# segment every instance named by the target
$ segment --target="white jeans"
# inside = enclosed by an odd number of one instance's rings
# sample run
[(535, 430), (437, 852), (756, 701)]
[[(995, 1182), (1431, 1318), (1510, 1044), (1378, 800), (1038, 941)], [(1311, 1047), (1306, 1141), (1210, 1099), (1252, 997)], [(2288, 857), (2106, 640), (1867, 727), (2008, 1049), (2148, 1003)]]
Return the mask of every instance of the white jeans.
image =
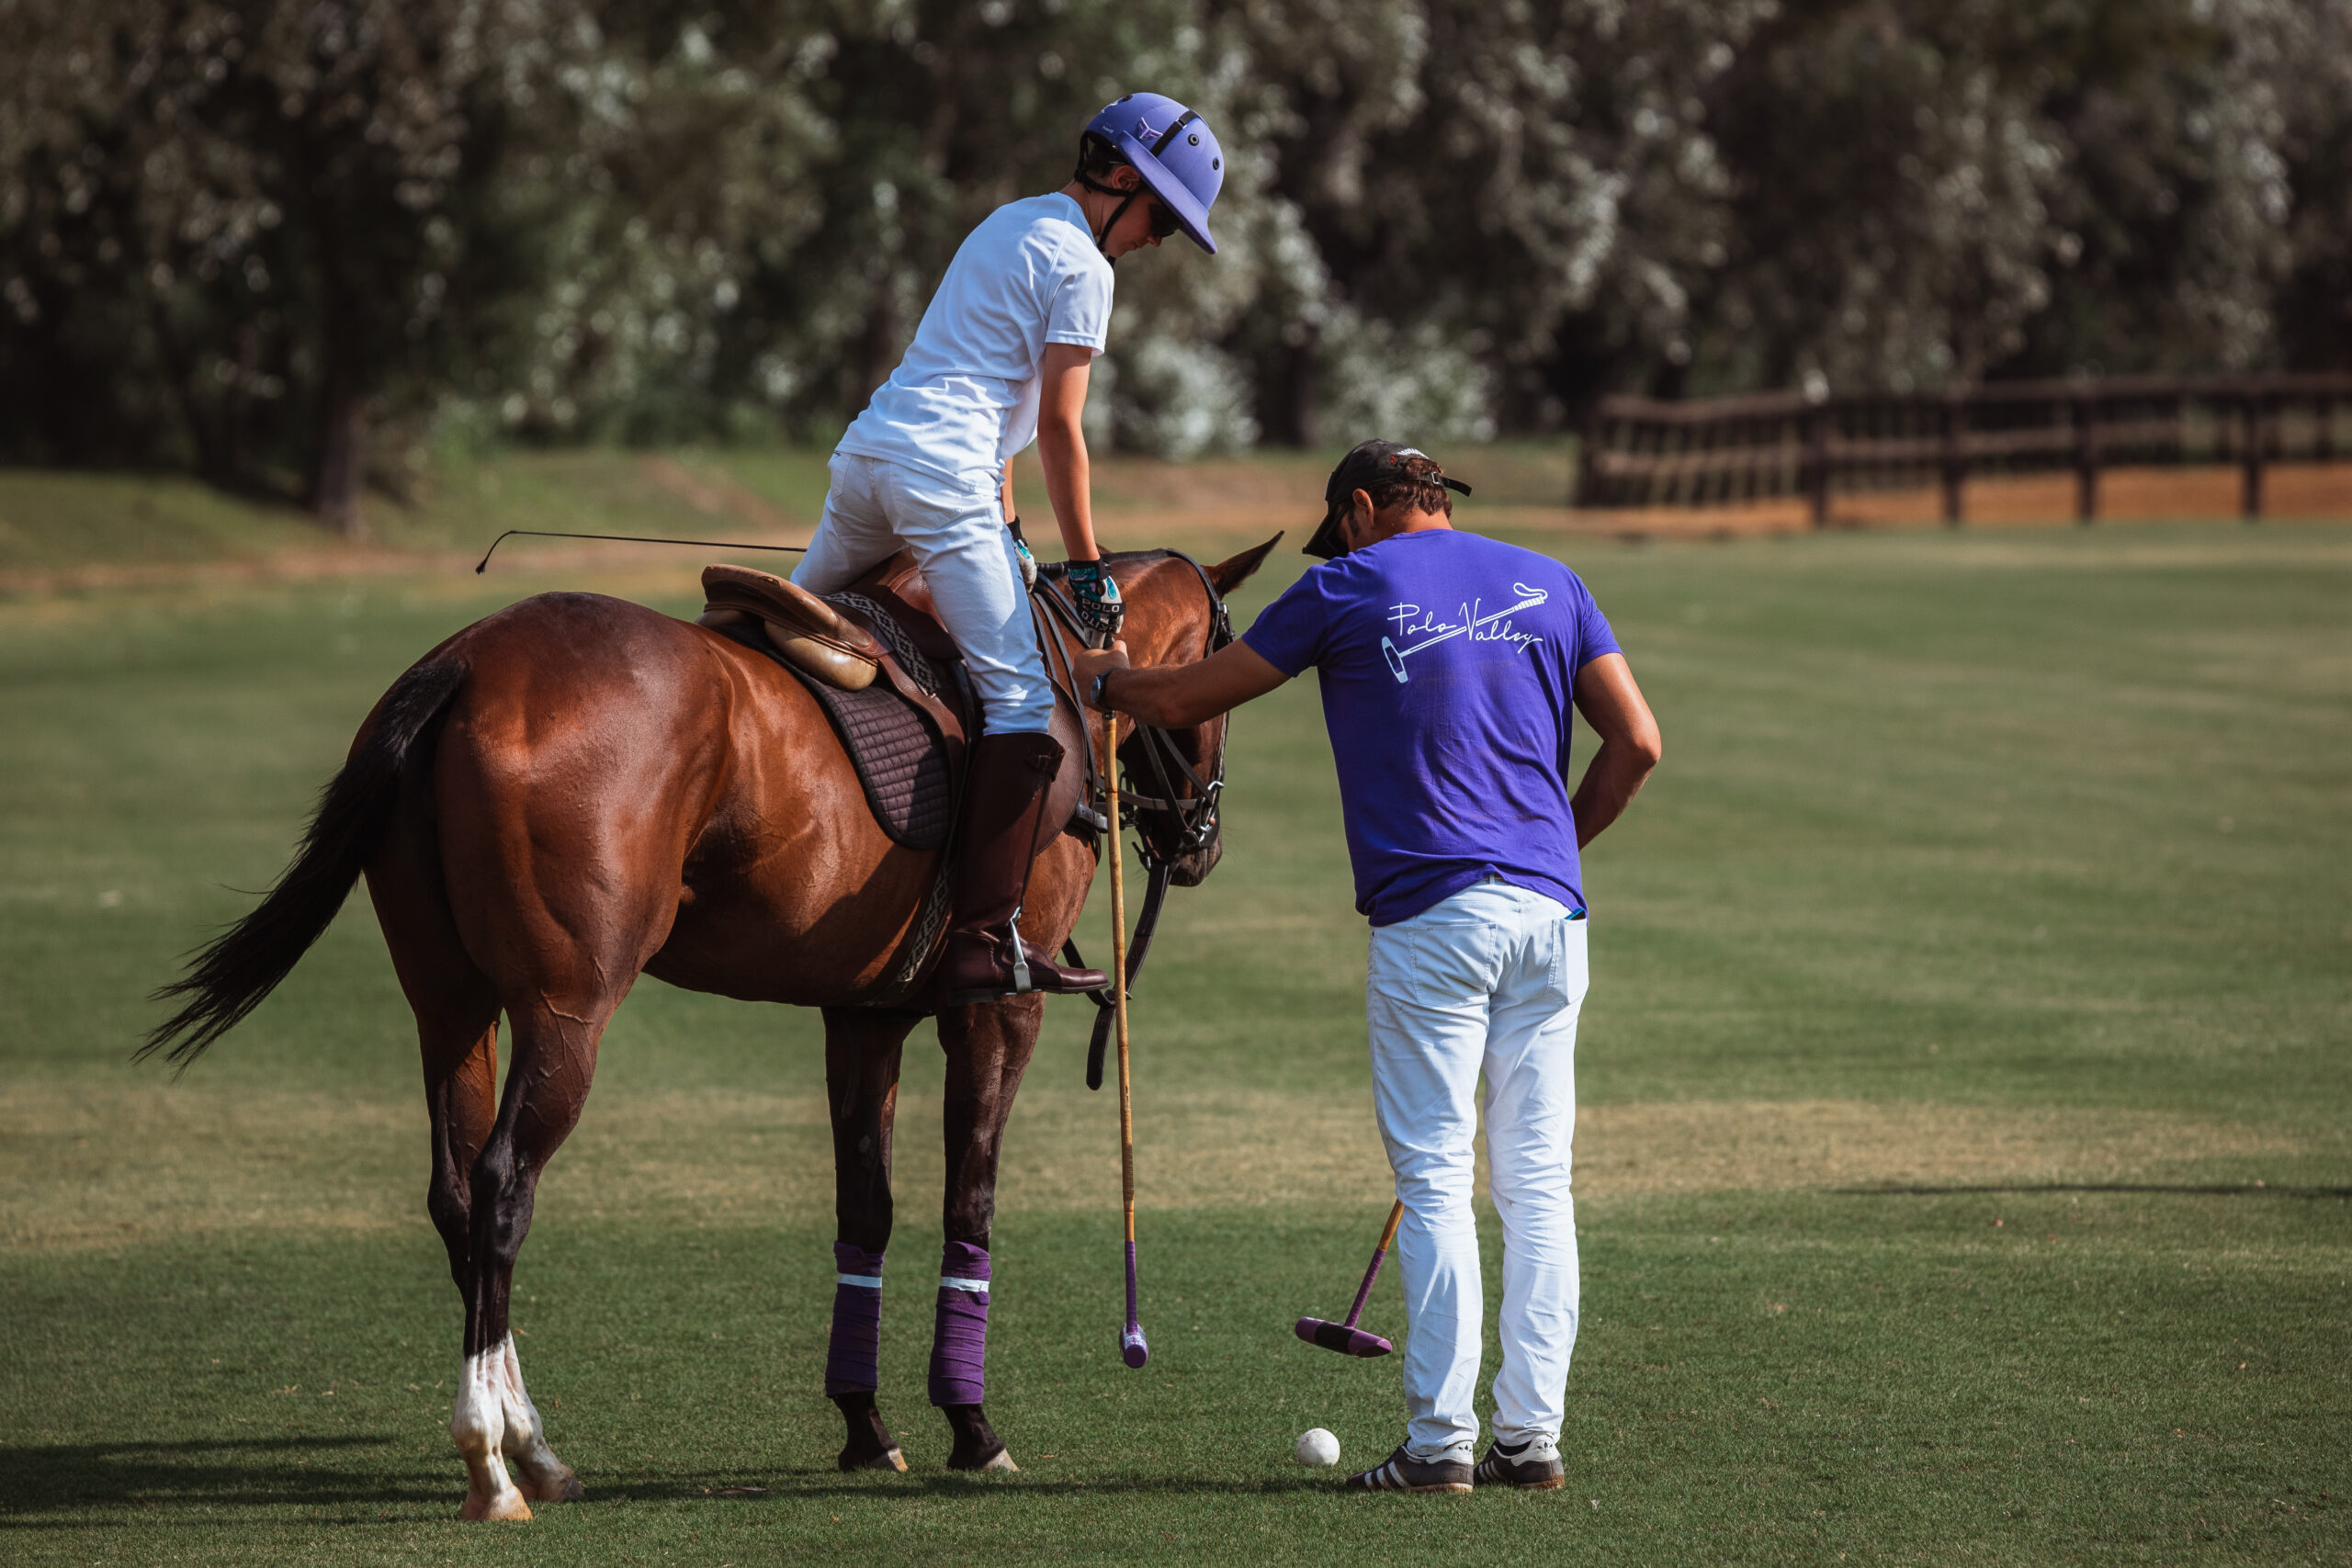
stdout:
[[(1476, 1108), (1486, 1114), (1491, 1196), (1500, 1216), (1504, 1243), (1494, 1438), (1509, 1446), (1534, 1438), (1557, 1441), (1578, 1315), (1578, 1263), (1570, 1179), (1576, 1027), (1587, 984), (1587, 922), (1544, 895), (1490, 881), (1471, 886), (1418, 916), (1372, 931), (1366, 996), (1377, 1121), (1406, 1209), (1397, 1245), (1409, 1332), (1403, 1362), (1410, 1452), (1423, 1460), (1477, 1439), (1475, 1387), (1482, 1354), (1483, 1286), (1472, 1207)], [(1478, 1108), (1472, 1101), (1482, 1070), (1487, 1083)]]
[(1034, 626), (1014, 545), (1001, 515), (1001, 495), (993, 479), (982, 475), (962, 482), (942, 479), (886, 459), (837, 452), (829, 464), (832, 478), (820, 524), (791, 581), (817, 595), (838, 592), (902, 547), (914, 552), (942, 623), (963, 654), (983, 708), (983, 729), (991, 733), (1046, 731), (1054, 701)]

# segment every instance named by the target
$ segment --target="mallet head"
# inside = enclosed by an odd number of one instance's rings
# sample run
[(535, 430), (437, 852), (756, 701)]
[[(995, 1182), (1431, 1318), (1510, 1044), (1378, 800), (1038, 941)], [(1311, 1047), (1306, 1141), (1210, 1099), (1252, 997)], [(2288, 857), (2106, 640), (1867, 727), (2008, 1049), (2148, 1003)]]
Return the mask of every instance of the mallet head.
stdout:
[(1385, 1338), (1345, 1325), (1310, 1317), (1302, 1317), (1295, 1322), (1295, 1332), (1302, 1340), (1327, 1349), (1359, 1358), (1375, 1358), (1392, 1353), (1393, 1346)]
[(1125, 1364), (1131, 1369), (1141, 1369), (1148, 1360), (1148, 1349), (1143, 1331), (1139, 1325), (1131, 1324), (1123, 1331), (1121, 1354)]

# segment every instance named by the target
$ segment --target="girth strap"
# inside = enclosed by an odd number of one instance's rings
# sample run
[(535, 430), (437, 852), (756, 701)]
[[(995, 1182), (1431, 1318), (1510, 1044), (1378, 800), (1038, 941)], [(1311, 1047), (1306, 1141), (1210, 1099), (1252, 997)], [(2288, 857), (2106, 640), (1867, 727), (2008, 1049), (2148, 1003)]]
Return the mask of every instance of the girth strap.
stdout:
[[(1165, 863), (1148, 866), (1146, 895), (1134, 935), (1127, 951), (1124, 981), (1130, 996), (1149, 948), (1170, 881), (1170, 867)], [(1086, 1081), (1090, 1090), (1102, 1089), (1107, 1043), (1115, 1015), (1116, 1002), (1108, 987), (1086, 993), (1098, 1010), (1088, 1051)], [(1064, 942), (1062, 952), (1064, 959), (1075, 967), (1086, 967), (1073, 937)]]

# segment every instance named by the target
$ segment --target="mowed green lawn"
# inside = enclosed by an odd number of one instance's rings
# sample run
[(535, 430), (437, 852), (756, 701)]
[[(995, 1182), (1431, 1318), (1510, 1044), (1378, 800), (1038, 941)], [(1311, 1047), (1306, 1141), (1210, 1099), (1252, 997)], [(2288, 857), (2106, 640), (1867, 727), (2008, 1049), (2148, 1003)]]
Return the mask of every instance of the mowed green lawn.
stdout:
[[(936, 1052), (910, 1049), (882, 1395), (913, 1467), (904, 1477), (837, 1474), (838, 1421), (820, 1393), (833, 1263), (817, 1019), (642, 986), (611, 1028), (585, 1123), (549, 1174), (516, 1281), (518, 1340), (533, 1391), (589, 1496), (519, 1527), (459, 1526), (462, 1473), (446, 1436), (461, 1316), (422, 1205), (426, 1167), (411, 1025), (362, 897), (264, 1010), (180, 1080), (126, 1061), (175, 957), (277, 874), (315, 792), (378, 692), (440, 636), (552, 578), (544, 561), (494, 573), (0, 606), (0, 1562), (2312, 1562), (2352, 1558), (2352, 528), (2209, 526), (1807, 538), (1660, 550), (1552, 540), (1596, 588), (1665, 724), (1667, 765), (1589, 860), (1595, 982), (1581, 1036), (1584, 1318), (1563, 1442), (1570, 1485), (1554, 1495), (1349, 1498), (1288, 1458), (1301, 1428), (1332, 1427), (1352, 1465), (1384, 1454), (1403, 1422), (1395, 1362), (1347, 1362), (1295, 1342), (1291, 1319), (1344, 1311), (1389, 1199), (1369, 1112), (1360, 995), (1363, 950), (1313, 690), (1286, 688), (1235, 725), (1226, 862), (1204, 889), (1176, 895), (1135, 1009), (1146, 1370), (1123, 1369), (1114, 1103), (1081, 1088), (1084, 1004), (1057, 1006), (1011, 1133), (997, 1240), (989, 1406), (1022, 1473), (954, 1478), (923, 1387), (939, 1179)], [(691, 573), (610, 576), (589, 584), (691, 613)], [(1300, 564), (1289, 552), (1239, 597), (1243, 622)], [(1402, 1335), (1393, 1276), (1366, 1321)]]

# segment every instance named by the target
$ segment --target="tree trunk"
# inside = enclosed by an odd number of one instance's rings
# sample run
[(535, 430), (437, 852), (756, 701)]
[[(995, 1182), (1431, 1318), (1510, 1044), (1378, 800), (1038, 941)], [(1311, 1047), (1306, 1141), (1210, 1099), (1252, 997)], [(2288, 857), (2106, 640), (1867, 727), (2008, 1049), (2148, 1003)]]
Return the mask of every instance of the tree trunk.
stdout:
[(854, 421), (896, 368), (898, 346), (892, 278), (887, 271), (876, 288), (875, 299), (860, 338), (854, 361), (853, 382), (844, 400), (846, 417)]
[(1288, 444), (1302, 448), (1317, 446), (1319, 437), (1318, 406), (1319, 400), (1318, 366), (1319, 334), (1313, 326), (1306, 326), (1300, 344), (1290, 345), (1288, 355), (1288, 407), (1286, 419)]
[(324, 393), (321, 433), (311, 490), (311, 506), (322, 522), (346, 539), (364, 537), (365, 526), (360, 506), (368, 419), (367, 401), (346, 376), (331, 377)]
[(197, 378), (193, 364), (172, 326), (167, 302), (152, 295), (149, 300), (149, 322), (162, 368), (193, 449), (198, 474), (214, 484), (227, 484), (240, 477), (225, 458), (213, 420), (209, 419), (197, 390)]

